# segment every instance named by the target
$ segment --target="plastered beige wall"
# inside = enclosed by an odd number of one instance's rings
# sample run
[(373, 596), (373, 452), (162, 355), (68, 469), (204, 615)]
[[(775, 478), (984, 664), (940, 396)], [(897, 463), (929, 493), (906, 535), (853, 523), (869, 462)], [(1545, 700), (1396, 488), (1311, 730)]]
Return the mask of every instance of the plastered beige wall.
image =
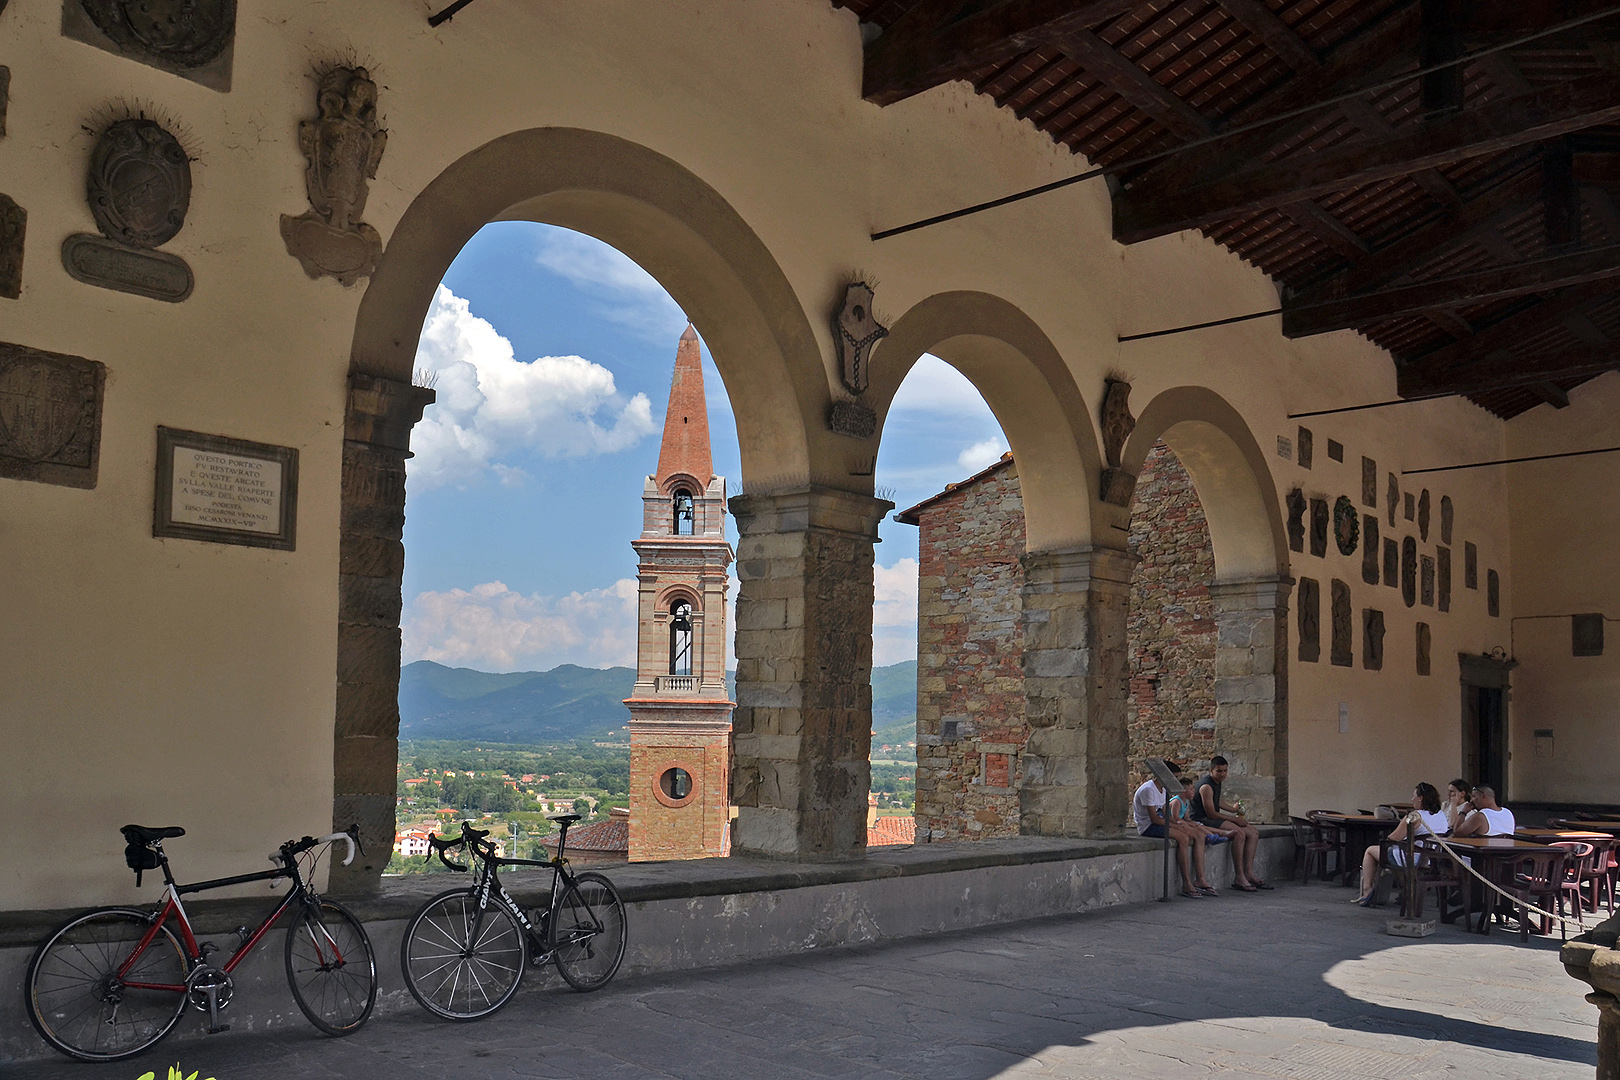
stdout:
[[(1512, 786), (1518, 797), (1551, 802), (1620, 803), (1620, 609), (1620, 568), (1615, 541), (1620, 535), (1620, 455), (1615, 453), (1523, 463), (1499, 469), (1508, 476), (1509, 509), (1515, 538), (1513, 655), (1521, 664), (1514, 674), (1510, 737)], [(1609, 373), (1572, 391), (1569, 409), (1535, 409), (1507, 424), (1507, 456), (1524, 457), (1620, 445), (1620, 374)], [(1573, 657), (1569, 614), (1598, 612), (1605, 616), (1605, 650), (1601, 657)], [(1533, 737), (1537, 729), (1554, 732), (1550, 745)]]
[[(313, 113), (312, 67), (336, 59), (372, 67), (390, 140), (364, 216), (387, 240), (413, 199), (453, 161), (508, 132), (554, 125), (606, 132), (666, 156), (719, 193), (772, 254), (815, 336), (828, 392), (837, 384), (827, 316), (856, 270), (877, 279), (879, 313), (894, 321), (927, 297), (956, 292), (997, 296), (1027, 317), (1068, 365), (1080, 395), (1075, 460), (1098, 460), (1091, 423), (1106, 374), (1129, 374), (1138, 413), (1169, 387), (1212, 386), (1244, 419), (1262, 450), (1294, 430), (1287, 413), (1393, 397), (1387, 357), (1350, 333), (1287, 343), (1273, 320), (1121, 346), (1116, 335), (1274, 306), (1276, 293), (1263, 275), (1199, 236), (1173, 236), (1124, 250), (1110, 241), (1108, 192), (1101, 180), (874, 245), (869, 232), (1075, 173), (1086, 164), (959, 83), (881, 110), (860, 100), (860, 38), (855, 19), (820, 0), (484, 0), (435, 32), (420, 1), (331, 5), (265, 0), (244, 6), (235, 44), (234, 87), (227, 95), (60, 37), (58, 0), (32, 0), (0, 13), (0, 57), (13, 69), (7, 137), (0, 139), (0, 187), (30, 213), (22, 299), (0, 302), (0, 339), (94, 358), (109, 366), (99, 485), (93, 492), (0, 480), (0, 725), (9, 753), (10, 802), (72, 841), (73, 859), (5, 861), (0, 868), (0, 907), (61, 906), (135, 896), (118, 854), (122, 823), (183, 824), (191, 835), (171, 845), (187, 877), (253, 870), (280, 839), (326, 828), (330, 811), (340, 449), (344, 388), (361, 289), (308, 279), (282, 246), (276, 218), (306, 209), (296, 124)], [(1295, 807), (1400, 796), (1413, 778), (1442, 779), (1458, 758), (1454, 653), (1506, 644), (1506, 626), (1458, 585), (1456, 610), (1434, 622), (1436, 673), (1423, 681), (1410, 673), (1412, 615), (1381, 589), (1390, 624), (1384, 673), (1293, 665)], [(190, 218), (166, 249), (189, 261), (198, 281), (191, 299), (173, 306), (81, 285), (62, 271), (56, 249), (67, 234), (94, 229), (82, 195), (92, 120), (117, 100), (145, 105), (171, 120), (196, 158)], [(297, 551), (278, 553), (150, 537), (155, 428), (160, 424), (297, 447), (301, 456)], [(1316, 421), (1318, 466), (1308, 475), (1272, 455), (1262, 489), (1357, 493), (1361, 453), (1408, 469), (1500, 452), (1501, 424), (1455, 400)], [(1509, 569), (1504, 484), (1495, 474), (1458, 474), (1429, 486), (1457, 499), (1459, 535), (1479, 538), (1484, 564)], [(812, 401), (805, 432), (817, 475), (859, 490), (876, 445), (827, 435)], [(1079, 476), (1064, 538), (1118, 546), (1125, 513), (1092, 503)], [(1349, 448), (1343, 467), (1326, 462), (1328, 436)], [(1352, 702), (1350, 733), (1337, 733), (1337, 701)], [(1026, 414), (1002, 410), (1015, 446)], [(1342, 560), (1361, 607), (1358, 563)], [(717, 355), (723, 377), (749, 358)], [(1332, 575), (1294, 556), (1292, 572)]]

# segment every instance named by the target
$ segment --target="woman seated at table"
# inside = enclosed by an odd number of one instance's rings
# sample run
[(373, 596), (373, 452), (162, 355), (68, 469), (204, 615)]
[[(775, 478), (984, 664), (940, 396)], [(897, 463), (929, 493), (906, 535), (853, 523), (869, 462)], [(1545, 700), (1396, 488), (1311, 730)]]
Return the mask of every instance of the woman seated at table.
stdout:
[(1458, 826), (1474, 808), (1470, 800), (1473, 786), (1465, 780), (1460, 778), (1449, 782), (1447, 791), (1444, 811), (1450, 830), (1454, 832)]
[[(1434, 786), (1425, 782), (1419, 782), (1413, 791), (1413, 806), (1420, 819), (1413, 833), (1414, 837), (1446, 834), (1450, 827), (1442, 808), (1438, 791)], [(1373, 846), (1366, 849), (1363, 859), (1360, 892), (1355, 904), (1370, 906), (1380, 863), (1380, 847)], [(1409, 818), (1400, 822), (1387, 838), (1392, 842), (1404, 841), (1408, 833)], [(1390, 863), (1395, 866), (1404, 866), (1404, 852), (1400, 847), (1390, 846)]]
[(1460, 837), (1513, 837), (1516, 829), (1516, 822), (1513, 813), (1497, 804), (1494, 789), (1487, 785), (1481, 785), (1474, 788), (1472, 794), (1473, 809), (1453, 831), (1454, 835)]

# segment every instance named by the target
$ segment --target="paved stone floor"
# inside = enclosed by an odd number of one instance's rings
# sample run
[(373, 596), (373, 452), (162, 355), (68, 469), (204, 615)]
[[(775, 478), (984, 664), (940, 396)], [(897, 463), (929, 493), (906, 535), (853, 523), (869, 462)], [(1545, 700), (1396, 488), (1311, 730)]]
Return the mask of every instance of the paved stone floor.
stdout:
[(489, 1021), (455, 1026), (410, 1012), (381, 1016), (352, 1038), (332, 1041), (301, 1027), (261, 1035), (234, 1031), (199, 1042), (165, 1044), (141, 1060), (105, 1066), (34, 1062), (6, 1073), (31, 1079), (135, 1077), (173, 1062), (217, 1080), (556, 1077), (600, 1078), (915, 1077), (938, 1080), (1014, 1077), (1154, 1078), (1259, 1077), (1290, 1080), (1593, 1077), (1596, 1013), (1557, 962), (1557, 940), (1520, 945), (1516, 935), (1471, 936), (1449, 926), (1424, 941), (1383, 935), (1383, 915), (1349, 905), (1350, 890), (1316, 884), (1263, 894), (1147, 905), (882, 946), (839, 950), (721, 970), (623, 980), (592, 996), (569, 993), (554, 976)]

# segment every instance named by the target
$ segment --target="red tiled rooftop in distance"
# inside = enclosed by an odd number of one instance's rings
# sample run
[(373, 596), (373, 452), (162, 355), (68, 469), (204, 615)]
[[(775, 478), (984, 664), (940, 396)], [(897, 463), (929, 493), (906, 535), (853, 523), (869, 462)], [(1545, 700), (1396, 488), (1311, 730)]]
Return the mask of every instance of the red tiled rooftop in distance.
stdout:
[(910, 845), (915, 844), (915, 819), (911, 816), (880, 816), (868, 828), (867, 847)]
[(659, 458), (656, 480), (660, 486), (673, 474), (687, 474), (705, 486), (714, 475), (713, 471), (699, 341), (694, 329), (690, 324), (680, 338)]
[[(616, 852), (629, 852), (628, 816), (616, 816), (605, 821), (573, 827), (569, 831), (567, 842), (567, 851)], [(557, 833), (544, 838), (541, 842), (555, 849)]]

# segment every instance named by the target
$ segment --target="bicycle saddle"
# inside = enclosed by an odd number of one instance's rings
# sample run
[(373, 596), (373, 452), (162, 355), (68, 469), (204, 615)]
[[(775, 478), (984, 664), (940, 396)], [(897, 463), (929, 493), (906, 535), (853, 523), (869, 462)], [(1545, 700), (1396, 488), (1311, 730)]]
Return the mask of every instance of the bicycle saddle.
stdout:
[(163, 827), (148, 827), (130, 824), (125, 826), (120, 830), (129, 844), (147, 844), (161, 839), (185, 836), (184, 828), (175, 826)]
[(563, 825), (568, 825), (581, 820), (581, 816), (577, 814), (568, 815), (548, 816), (548, 819)]

